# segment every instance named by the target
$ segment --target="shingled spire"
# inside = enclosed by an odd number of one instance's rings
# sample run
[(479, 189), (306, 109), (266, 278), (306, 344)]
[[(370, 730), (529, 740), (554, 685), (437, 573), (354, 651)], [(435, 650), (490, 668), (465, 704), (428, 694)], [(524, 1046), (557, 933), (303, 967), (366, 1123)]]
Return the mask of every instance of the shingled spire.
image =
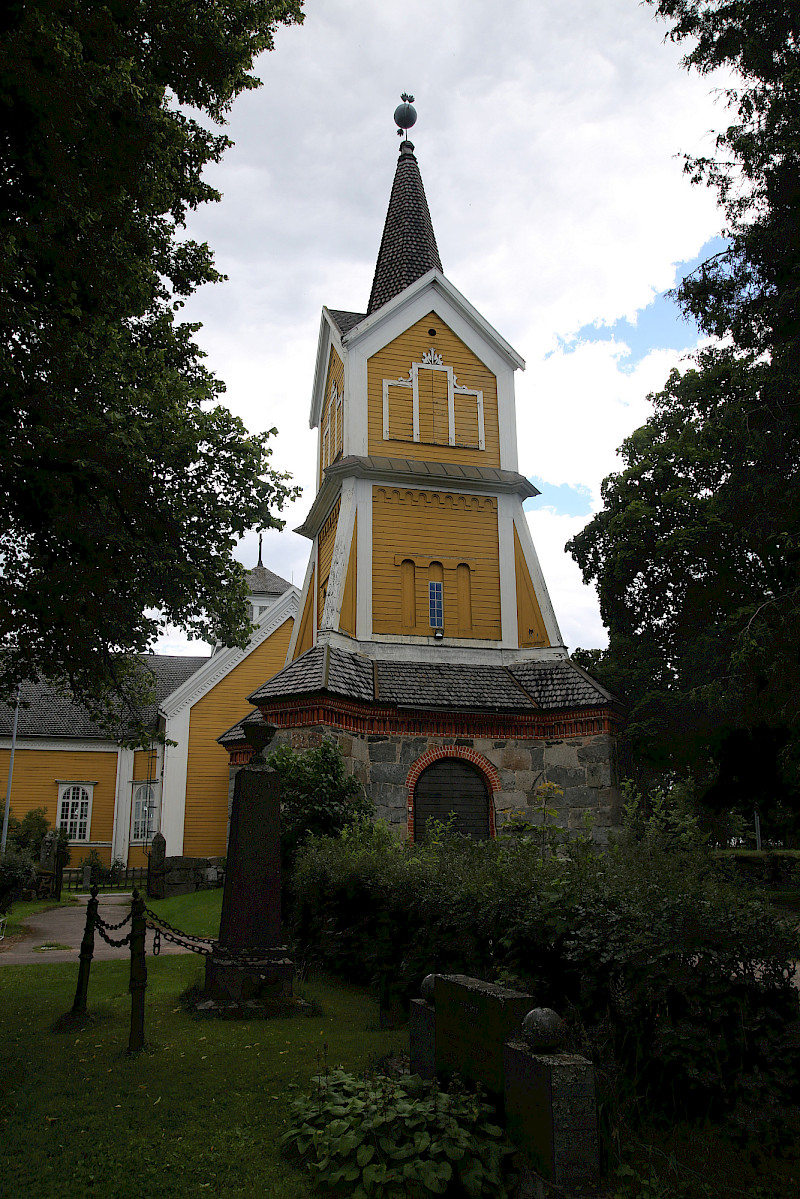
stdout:
[(376, 267), (367, 313), (371, 314), (433, 268), (443, 271), (419, 168), (412, 143), (405, 138), (402, 143)]

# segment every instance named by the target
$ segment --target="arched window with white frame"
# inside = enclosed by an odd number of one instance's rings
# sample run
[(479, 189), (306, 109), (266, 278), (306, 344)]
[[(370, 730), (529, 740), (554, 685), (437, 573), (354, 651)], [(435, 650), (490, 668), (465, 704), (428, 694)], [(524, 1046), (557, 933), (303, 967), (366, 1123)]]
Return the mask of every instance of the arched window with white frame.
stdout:
[(58, 828), (65, 831), (70, 842), (86, 842), (90, 841), (91, 813), (94, 782), (76, 781), (60, 781), (58, 803)]

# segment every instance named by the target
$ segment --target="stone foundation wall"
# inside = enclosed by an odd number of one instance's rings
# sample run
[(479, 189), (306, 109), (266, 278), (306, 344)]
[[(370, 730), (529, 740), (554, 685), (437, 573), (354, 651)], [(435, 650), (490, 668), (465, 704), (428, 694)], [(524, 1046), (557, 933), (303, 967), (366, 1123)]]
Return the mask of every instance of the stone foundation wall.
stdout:
[(376, 807), (377, 813), (405, 835), (409, 821), (407, 779), (413, 765), (432, 750), (459, 750), (474, 763), (478, 754), (494, 767), (500, 782), (493, 796), (498, 833), (513, 813), (532, 815), (537, 786), (549, 781), (563, 790), (563, 794), (547, 804), (557, 810), (555, 824), (574, 832), (582, 831), (586, 814), (591, 820), (594, 839), (605, 844), (609, 829), (619, 822), (621, 807), (616, 768), (614, 736), (603, 734), (559, 740), (505, 740), (389, 735), (357, 735), (319, 727), (315, 729), (279, 730), (265, 753), (284, 743), (296, 750), (314, 748), (327, 736), (337, 741), (349, 772), (363, 785)]
[(224, 858), (217, 857), (207, 858), (198, 858), (178, 856), (167, 856), (164, 863), (163, 888), (165, 898), (221, 886), (224, 879)]

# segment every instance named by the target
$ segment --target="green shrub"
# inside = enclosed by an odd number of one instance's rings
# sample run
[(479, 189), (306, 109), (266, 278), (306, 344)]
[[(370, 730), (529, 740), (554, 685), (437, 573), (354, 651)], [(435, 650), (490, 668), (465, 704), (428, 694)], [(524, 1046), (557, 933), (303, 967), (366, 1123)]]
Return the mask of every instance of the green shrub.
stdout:
[(346, 773), (344, 761), (337, 745), (325, 739), (319, 747), (303, 751), (294, 751), (287, 746), (281, 746), (266, 757), (267, 764), (278, 772), (281, 782), (281, 844), (284, 870), (290, 871), (299, 847), (311, 835), (333, 836), (337, 834), (354, 821), (374, 815), (374, 806), (367, 798), (361, 785)]
[[(34, 858), (38, 858), (42, 840), (51, 827), (45, 807), (30, 809), (20, 820), (10, 813), (7, 844), (22, 852), (31, 854)], [(59, 841), (66, 852), (66, 862), (69, 862), (68, 835), (65, 829), (59, 829), (58, 834)]]
[(26, 888), (32, 885), (34, 873), (34, 863), (32, 855), (27, 850), (21, 850), (8, 838), (6, 851), (0, 858), (0, 915), (7, 913), (13, 901)]
[(285, 1153), (312, 1174), (315, 1184), (324, 1189), (346, 1188), (357, 1199), (413, 1199), (450, 1192), (472, 1196), (507, 1196), (503, 1175), (504, 1161), (514, 1151), (493, 1119), (493, 1109), (478, 1096), (453, 1087), (448, 1093), (416, 1076), (395, 1079), (379, 1075), (357, 1077), (336, 1069), (318, 1074), (311, 1094), (292, 1103), (293, 1125), (280, 1141)]
[(518, 979), (542, 1006), (573, 1010), (586, 1030), (610, 1026), (614, 1052), (639, 1096), (655, 1109), (699, 1118), (767, 1094), (785, 1102), (800, 1094), (798, 992), (790, 985), (797, 945), (795, 933), (750, 894), (731, 885), (713, 859), (690, 815), (672, 812), (660, 799), (648, 815), (635, 806), (617, 843), (605, 854), (583, 839), (563, 844), (557, 854), (543, 855), (540, 840), (522, 836), (492, 842), (445, 836), (421, 846), (398, 843), (383, 829), (360, 828), (339, 839), (312, 838), (298, 855), (295, 873), (295, 933), (307, 958), (354, 982), (390, 984), (406, 1000), (419, 993), (420, 980), (429, 972), (469, 974), (490, 980)]

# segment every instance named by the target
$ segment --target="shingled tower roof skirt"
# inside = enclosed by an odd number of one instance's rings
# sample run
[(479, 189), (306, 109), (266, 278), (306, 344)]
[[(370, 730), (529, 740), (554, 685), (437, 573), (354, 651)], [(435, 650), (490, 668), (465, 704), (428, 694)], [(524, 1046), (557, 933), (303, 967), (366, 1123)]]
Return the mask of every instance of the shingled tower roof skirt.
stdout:
[(414, 153), (414, 145), (405, 138), (402, 143), (377, 262), (367, 314), (372, 314), (433, 268), (443, 271), (420, 172)]

